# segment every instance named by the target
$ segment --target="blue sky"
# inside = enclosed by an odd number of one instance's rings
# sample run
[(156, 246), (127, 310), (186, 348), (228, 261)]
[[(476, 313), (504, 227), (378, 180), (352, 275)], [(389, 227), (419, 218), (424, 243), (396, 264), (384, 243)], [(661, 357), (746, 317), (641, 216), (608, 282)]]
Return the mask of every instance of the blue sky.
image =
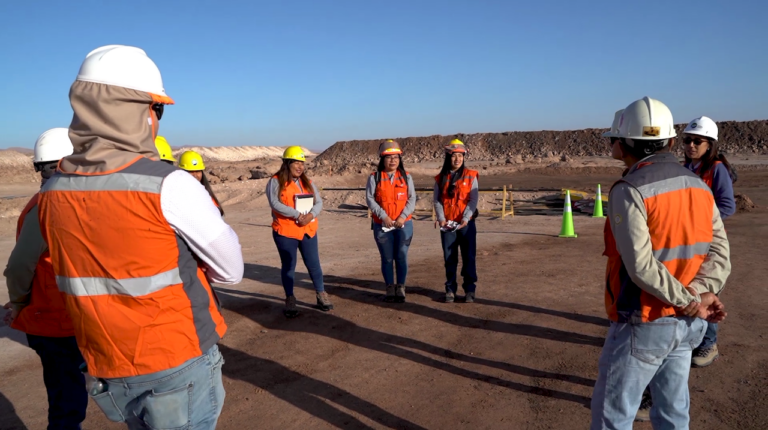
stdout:
[(141, 47), (159, 65), (167, 92), (178, 104), (166, 109), (160, 132), (174, 145), (279, 145), (298, 144), (318, 149), (343, 140), (480, 132), (609, 127), (614, 111), (645, 95), (660, 99), (670, 107), (677, 123), (704, 114), (723, 121), (768, 118), (768, 57), (766, 53), (768, 2), (682, 1), (434, 1), (422, 0), (377, 2), (356, 0), (272, 1), (31, 1), (0, 3), (0, 147), (31, 146), (38, 135), (47, 128), (67, 126), (72, 118), (67, 93), (87, 52), (106, 44), (123, 44)]

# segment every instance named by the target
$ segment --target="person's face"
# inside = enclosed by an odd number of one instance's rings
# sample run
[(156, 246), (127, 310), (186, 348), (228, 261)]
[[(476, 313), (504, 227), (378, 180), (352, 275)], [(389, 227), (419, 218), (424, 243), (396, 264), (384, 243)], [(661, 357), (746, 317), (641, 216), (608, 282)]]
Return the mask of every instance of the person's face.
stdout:
[(150, 118), (152, 122), (153, 138), (156, 138), (159, 132), (159, 122), (163, 115), (164, 111), (164, 105), (155, 103), (150, 106)]
[(452, 154), (451, 155), (451, 160), (452, 170), (458, 170), (462, 165), (464, 161), (464, 154), (462, 153), (454, 153)]
[(611, 157), (614, 159), (619, 160), (623, 160), (623, 153), (621, 149), (620, 140), (619, 138), (612, 137), (610, 139), (611, 153)]
[(300, 161), (294, 161), (289, 165), (289, 169), (291, 174), (293, 178), (298, 178), (303, 174), (304, 170), (304, 162)]
[(203, 175), (203, 171), (190, 171), (189, 173), (199, 181), (202, 181)]
[(384, 157), (384, 162), (385, 170), (388, 172), (394, 172), (398, 167), (400, 163), (400, 155), (388, 155)]
[(710, 148), (710, 144), (707, 138), (701, 136), (689, 134), (684, 134), (683, 141), (683, 146), (685, 154), (687, 157), (693, 160), (698, 160), (704, 157), (707, 152)]
[(52, 163), (48, 163), (44, 165), (40, 168), (40, 174), (42, 179), (41, 181), (41, 185), (44, 185), (47, 181), (49, 179), (55, 174), (58, 165), (57, 161)]

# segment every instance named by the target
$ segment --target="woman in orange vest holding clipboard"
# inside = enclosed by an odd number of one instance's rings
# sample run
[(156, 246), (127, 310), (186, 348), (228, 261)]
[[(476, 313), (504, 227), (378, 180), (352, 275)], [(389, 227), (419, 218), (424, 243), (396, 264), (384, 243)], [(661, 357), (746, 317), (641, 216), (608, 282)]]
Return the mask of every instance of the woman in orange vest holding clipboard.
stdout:
[(462, 265), (463, 288), (465, 292), (465, 303), (474, 303), (477, 278), (476, 265), (476, 230), (475, 221), (479, 196), (478, 172), (465, 167), (464, 160), (467, 151), (463, 142), (455, 138), (445, 148), (446, 154), (444, 163), (440, 173), (435, 177), (434, 196), (434, 206), (438, 223), (441, 229), (441, 239), (444, 255), (446, 275), (446, 303), (453, 303), (457, 292), (457, 271), (459, 254), (461, 255)]
[(318, 226), (317, 217), (322, 210), (322, 200), (318, 190), (305, 174), (305, 157), (302, 149), (297, 146), (291, 146), (284, 151), (282, 167), (267, 183), (266, 194), (273, 214), (273, 237), (281, 259), (281, 278), (286, 297), (284, 315), (290, 319), (299, 315), (293, 290), (295, 270), (297, 259), (297, 250), (300, 252), (316, 291), (317, 307), (324, 311), (331, 311), (333, 307), (324, 289), (323, 274), (319, 259), (317, 231)]
[[(412, 178), (404, 169), (401, 158), (402, 151), (398, 143), (392, 140), (388, 140), (379, 147), (380, 159), (377, 171), (371, 174), (366, 189), (366, 200), (373, 217), (372, 229), (381, 257), (381, 268), (386, 286), (385, 302), (405, 303), (405, 284), (407, 272), (407, 254), (413, 234), (413, 225), (411, 218), (416, 202), (415, 189)], [(394, 265), (397, 269), (397, 284), (393, 275)]]

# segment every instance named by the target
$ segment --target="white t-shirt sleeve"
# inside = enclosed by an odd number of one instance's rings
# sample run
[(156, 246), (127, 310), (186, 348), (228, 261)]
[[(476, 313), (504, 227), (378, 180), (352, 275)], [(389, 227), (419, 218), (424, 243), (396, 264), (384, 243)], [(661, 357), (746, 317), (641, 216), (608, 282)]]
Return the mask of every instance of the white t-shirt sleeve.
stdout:
[(236, 284), (242, 281), (244, 266), (241, 248), (237, 234), (223, 219), (207, 191), (199, 181), (185, 171), (177, 171), (168, 175), (164, 180), (161, 191), (161, 209), (167, 221), (179, 236), (185, 241), (192, 251), (206, 265), (208, 281), (227, 285)]

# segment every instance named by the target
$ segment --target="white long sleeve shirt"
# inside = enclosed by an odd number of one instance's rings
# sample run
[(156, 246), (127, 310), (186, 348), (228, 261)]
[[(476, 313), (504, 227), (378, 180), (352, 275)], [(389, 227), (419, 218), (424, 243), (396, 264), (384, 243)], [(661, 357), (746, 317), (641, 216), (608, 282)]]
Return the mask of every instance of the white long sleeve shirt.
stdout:
[(242, 281), (244, 270), (242, 251), (237, 234), (223, 219), (207, 191), (199, 181), (185, 171), (177, 171), (170, 174), (164, 179), (160, 194), (162, 211), (167, 221), (175, 231), (187, 244), (195, 255), (203, 262), (207, 270), (206, 274), (210, 282), (227, 285), (236, 284)]

